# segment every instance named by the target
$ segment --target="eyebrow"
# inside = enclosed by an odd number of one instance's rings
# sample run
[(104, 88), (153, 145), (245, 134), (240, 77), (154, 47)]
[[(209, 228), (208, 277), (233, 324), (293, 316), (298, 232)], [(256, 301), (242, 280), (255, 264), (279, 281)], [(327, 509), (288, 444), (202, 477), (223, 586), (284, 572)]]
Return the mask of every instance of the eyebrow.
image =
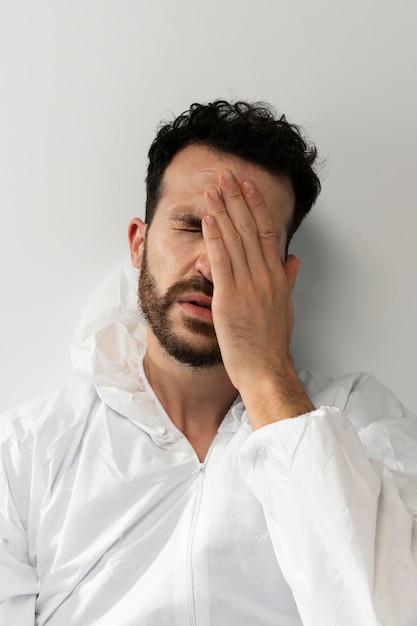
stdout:
[(169, 217), (169, 221), (174, 224), (178, 224), (192, 228), (197, 228), (201, 229), (202, 222), (201, 218), (191, 214), (180, 214)]

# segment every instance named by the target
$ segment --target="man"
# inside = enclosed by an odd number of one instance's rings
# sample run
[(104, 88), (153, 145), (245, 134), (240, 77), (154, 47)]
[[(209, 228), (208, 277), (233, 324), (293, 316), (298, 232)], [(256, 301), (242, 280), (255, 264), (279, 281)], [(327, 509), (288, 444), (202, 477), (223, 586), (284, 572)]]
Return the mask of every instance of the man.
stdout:
[(40, 625), (161, 625), (410, 626), (417, 624), (416, 468), (417, 422), (388, 391), (366, 376), (348, 376), (338, 381), (296, 372), (289, 353), (293, 318), (291, 296), (300, 262), (286, 251), (291, 237), (321, 189), (313, 167), (316, 152), (284, 118), (276, 120), (268, 107), (219, 101), (208, 105), (196, 105), (160, 130), (149, 152), (146, 219), (133, 219), (128, 230), (132, 262), (139, 270), (140, 307), (147, 322), (145, 347), (138, 325), (123, 317), (89, 330), (80, 351), (93, 368), (90, 383), (75, 382), (60, 393), (17, 410), (2, 420), (0, 536), (0, 615), (2, 624)]

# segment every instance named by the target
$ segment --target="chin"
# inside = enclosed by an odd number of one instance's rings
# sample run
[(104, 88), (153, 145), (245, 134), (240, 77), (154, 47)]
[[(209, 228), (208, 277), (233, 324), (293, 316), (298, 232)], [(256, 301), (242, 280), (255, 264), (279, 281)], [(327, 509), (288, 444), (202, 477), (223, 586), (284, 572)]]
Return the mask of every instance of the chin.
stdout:
[(199, 369), (206, 369), (223, 365), (220, 349), (213, 329), (209, 341), (206, 335), (199, 340), (196, 336), (190, 338), (188, 332), (188, 337), (181, 337), (178, 333), (163, 337), (157, 337), (160, 344), (166, 353), (180, 363)]

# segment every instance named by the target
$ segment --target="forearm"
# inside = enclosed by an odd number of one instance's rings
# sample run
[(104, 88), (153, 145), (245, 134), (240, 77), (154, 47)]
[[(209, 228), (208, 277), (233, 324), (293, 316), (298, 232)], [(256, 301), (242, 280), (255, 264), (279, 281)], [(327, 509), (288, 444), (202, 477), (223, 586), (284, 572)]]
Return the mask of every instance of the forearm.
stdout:
[(242, 451), (241, 462), (242, 470), (250, 486), (263, 505), (276, 555), (284, 575), (291, 587), (305, 626), (378, 626), (408, 626), (417, 622), (417, 574), (416, 555), (412, 553), (413, 516), (403, 503), (388, 471), (367, 459), (353, 426), (335, 409), (321, 409), (312, 414), (271, 426), (252, 434)]

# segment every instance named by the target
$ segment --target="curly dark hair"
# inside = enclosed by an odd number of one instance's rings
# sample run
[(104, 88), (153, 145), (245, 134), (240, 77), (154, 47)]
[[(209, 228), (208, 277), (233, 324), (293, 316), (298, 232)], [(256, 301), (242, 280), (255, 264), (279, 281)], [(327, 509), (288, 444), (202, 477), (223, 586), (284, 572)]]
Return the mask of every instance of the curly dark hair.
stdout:
[(252, 103), (240, 101), (233, 104), (221, 99), (207, 104), (193, 103), (190, 108), (171, 122), (164, 123), (160, 128), (148, 152), (149, 162), (146, 181), (147, 195), (145, 221), (150, 224), (161, 195), (162, 178), (167, 167), (178, 152), (190, 145), (201, 145), (211, 148), (217, 152), (233, 155), (250, 163), (259, 165), (274, 175), (288, 177), (292, 182), (295, 194), (295, 205), (293, 218), (289, 228), (287, 247), (292, 236), (317, 199), (321, 189), (320, 181), (312, 166), (317, 156), (316, 147), (304, 138), (299, 127), (288, 122), (283, 114), (278, 119), (272, 108), (266, 102)]

